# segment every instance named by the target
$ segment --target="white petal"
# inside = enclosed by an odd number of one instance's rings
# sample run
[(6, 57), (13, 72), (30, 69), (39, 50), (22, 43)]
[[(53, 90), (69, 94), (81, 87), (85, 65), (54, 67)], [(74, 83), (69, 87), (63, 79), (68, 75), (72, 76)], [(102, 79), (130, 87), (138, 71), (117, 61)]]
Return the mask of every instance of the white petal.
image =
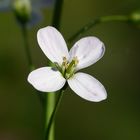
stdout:
[(59, 32), (53, 27), (50, 26), (43, 28), (38, 31), (37, 36), (38, 42), (40, 47), (44, 53), (48, 58), (49, 59), (51, 60), (49, 61), (56, 62), (61, 65), (63, 60), (63, 57), (67, 57), (65, 58), (69, 59), (69, 55), (67, 46), (66, 45), (65, 41), (60, 33), (61, 32)]
[(107, 98), (107, 94), (105, 89), (103, 85), (97, 80), (93, 77), (88, 74), (82, 73), (78, 73), (76, 74), (68, 80), (68, 83), (70, 87), (76, 94), (85, 99), (89, 101), (98, 102), (103, 100)]
[(98, 38), (94, 37), (86, 37), (79, 40), (79, 41), (75, 43), (73, 47), (71, 48), (70, 53), (70, 59), (74, 58), (72, 57), (77, 57), (79, 61), (79, 62), (76, 69), (77, 70), (87, 67), (93, 64), (99, 60), (103, 55), (105, 51), (105, 47), (104, 45)]
[(34, 88), (40, 91), (45, 92), (51, 92), (56, 91), (62, 88), (64, 85), (66, 81), (63, 77), (60, 72), (50, 67), (43, 67), (38, 69), (37, 69), (31, 72), (28, 77), (28, 82), (33, 85)]

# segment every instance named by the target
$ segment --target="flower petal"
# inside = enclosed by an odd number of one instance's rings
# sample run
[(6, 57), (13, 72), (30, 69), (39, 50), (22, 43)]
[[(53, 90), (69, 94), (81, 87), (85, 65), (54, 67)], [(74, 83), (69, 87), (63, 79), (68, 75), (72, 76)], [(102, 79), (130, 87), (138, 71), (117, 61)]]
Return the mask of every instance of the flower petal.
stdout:
[(60, 33), (61, 32), (59, 32), (53, 27), (50, 26), (43, 28), (38, 31), (37, 36), (38, 42), (42, 50), (45, 54), (52, 62), (56, 62), (61, 65), (63, 61), (63, 57), (69, 58), (69, 55), (67, 47), (65, 41)]
[(76, 94), (85, 99), (89, 101), (98, 102), (103, 100), (107, 98), (107, 94), (105, 89), (103, 85), (100, 82), (90, 75), (83, 73), (78, 73), (76, 74), (72, 77), (69, 79), (68, 78), (68, 83), (70, 87)]
[(87, 67), (93, 64), (99, 60), (103, 55), (105, 51), (105, 47), (104, 45), (98, 38), (94, 37), (86, 37), (79, 40), (79, 41), (75, 43), (73, 47), (71, 48), (70, 53), (70, 59), (74, 58), (72, 57), (77, 57), (79, 61), (79, 62), (76, 69), (77, 70)]
[(40, 91), (45, 92), (53, 92), (58, 90), (62, 88), (64, 85), (66, 81), (62, 76), (60, 72), (56, 70), (51, 67), (44, 67), (37, 69), (31, 72), (28, 77), (28, 82), (33, 85), (34, 88)]

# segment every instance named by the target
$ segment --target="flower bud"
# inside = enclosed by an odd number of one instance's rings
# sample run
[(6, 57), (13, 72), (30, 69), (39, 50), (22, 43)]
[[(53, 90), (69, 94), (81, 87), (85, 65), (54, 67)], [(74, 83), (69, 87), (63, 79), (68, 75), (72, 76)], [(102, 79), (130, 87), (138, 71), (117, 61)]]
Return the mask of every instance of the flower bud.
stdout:
[(13, 5), (13, 9), (16, 17), (18, 21), (22, 24), (26, 24), (31, 18), (31, 12), (32, 12), (30, 0), (14, 0)]
[(139, 27), (140, 23), (140, 10), (139, 10), (132, 12), (130, 15), (130, 21), (134, 24), (138, 25)]

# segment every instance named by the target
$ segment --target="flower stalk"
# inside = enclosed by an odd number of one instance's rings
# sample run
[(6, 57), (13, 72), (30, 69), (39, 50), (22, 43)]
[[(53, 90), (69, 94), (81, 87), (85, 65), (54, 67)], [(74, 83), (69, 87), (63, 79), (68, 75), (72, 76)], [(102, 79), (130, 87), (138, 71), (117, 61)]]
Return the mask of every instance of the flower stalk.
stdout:
[[(52, 113), (48, 124), (47, 123), (47, 128), (45, 138), (45, 140), (50, 140), (48, 139), (52, 140), (54, 138), (52, 137), (53, 133), (53, 131), (50, 132), (51, 128), (54, 127), (53, 123), (55, 119), (56, 114), (61, 102), (64, 92), (68, 86), (66, 83), (65, 85), (60, 91), (57, 101), (56, 101), (54, 109)], [(50, 134), (51, 136), (50, 138)], [(51, 134), (51, 132), (52, 134), (52, 135)]]
[(29, 71), (32, 71), (34, 68), (32, 60), (29, 46), (28, 37), (27, 27), (26, 24), (23, 24), (21, 27), (22, 36), (23, 36), (24, 47), (27, 58), (28, 63)]
[(52, 26), (59, 30), (60, 26), (61, 17), (62, 13), (63, 1), (65, 0), (56, 0), (54, 11), (53, 19), (52, 22)]
[(46, 119), (45, 122), (45, 140), (54, 140), (55, 138), (55, 132), (54, 134), (55, 127), (54, 123), (51, 124), (51, 128), (49, 128), (49, 132), (47, 129), (50, 124), (50, 119), (52, 115), (53, 111), (55, 107), (55, 93), (47, 93), (46, 96), (46, 102), (45, 106), (46, 104), (45, 112), (45, 116), (46, 114), (45, 119)]
[[(55, 108), (56, 110), (55, 104), (56, 100), (54, 99), (56, 98), (55, 93), (49, 93), (47, 94), (46, 95), (46, 116), (45, 131), (45, 140), (55, 140), (55, 123), (52, 119), (56, 113), (54, 115)], [(53, 26), (59, 30), (60, 26), (61, 17), (63, 4), (63, 0), (56, 0), (55, 4), (53, 17), (52, 22), (52, 26)], [(49, 62), (49, 65), (52, 66), (52, 64), (53, 63)], [(61, 96), (61, 93), (60, 94)]]
[(129, 22), (130, 20), (129, 16), (123, 15), (114, 15), (112, 16), (105, 16), (99, 17), (93, 20), (92, 19), (90, 23), (89, 21), (89, 23), (85, 25), (80, 29), (73, 35), (68, 39), (68, 43), (69, 41), (70, 43), (74, 41), (80, 36), (89, 30), (93, 27), (97, 25), (102, 23), (115, 21), (120, 22)]

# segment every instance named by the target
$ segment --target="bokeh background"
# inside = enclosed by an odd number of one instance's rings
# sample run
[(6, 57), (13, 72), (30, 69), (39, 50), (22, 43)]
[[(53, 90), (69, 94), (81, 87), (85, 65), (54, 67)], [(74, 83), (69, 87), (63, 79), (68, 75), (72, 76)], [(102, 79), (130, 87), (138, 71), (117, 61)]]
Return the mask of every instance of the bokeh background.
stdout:
[[(108, 99), (99, 103), (88, 102), (80, 98), (69, 89), (66, 91), (64, 96), (56, 118), (56, 140), (140, 140), (140, 79), (139, 75), (140, 69), (140, 29), (133, 25), (119, 22), (112, 22), (98, 25), (82, 36), (92, 35), (98, 37), (106, 44), (106, 53), (102, 59), (92, 66), (81, 71), (87, 72), (92, 75), (102, 82), (108, 93)], [(23, 41), (19, 26), (16, 21), (12, 12), (1, 12), (0, 15), (0, 140), (41, 140), (43, 131), (43, 109), (39, 97), (31, 86), (26, 81), (28, 73), (27, 62), (23, 46)], [(96, 17), (105, 15), (124, 14), (128, 14), (132, 11), (140, 8), (140, 0), (82, 0), (64, 0), (63, 10), (61, 24), (61, 31), (65, 38), (67, 39), (85, 24)], [(36, 33), (39, 28), (52, 24), (51, 23), (53, 12), (53, 6), (43, 10), (44, 16), (44, 20), (29, 30), (30, 46), (32, 53), (32, 57), (36, 66), (39, 67), (47, 65), (47, 59), (38, 46), (36, 38)]]

